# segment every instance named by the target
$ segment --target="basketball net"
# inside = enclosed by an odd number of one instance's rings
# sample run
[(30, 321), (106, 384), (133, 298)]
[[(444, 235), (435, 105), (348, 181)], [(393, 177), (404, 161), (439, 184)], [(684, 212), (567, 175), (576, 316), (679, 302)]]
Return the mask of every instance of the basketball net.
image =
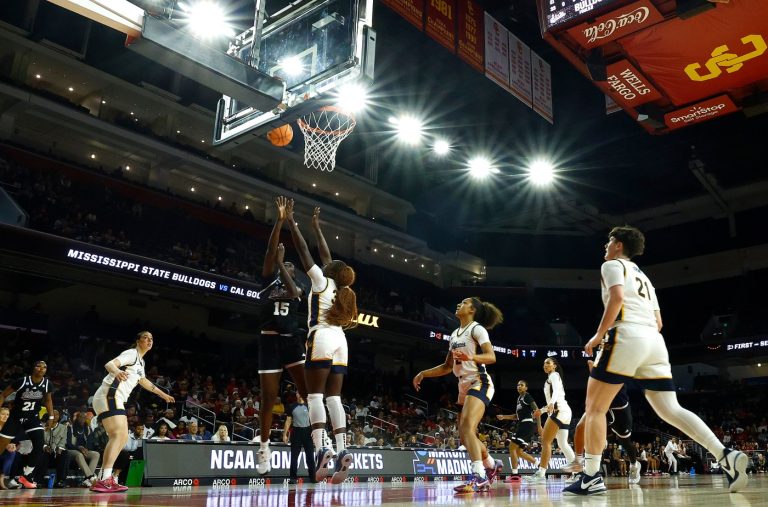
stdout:
[(296, 121), (304, 136), (305, 142), (304, 161), (305, 167), (331, 172), (335, 168), (336, 160), (336, 151), (341, 142), (352, 132), (356, 125), (356, 121), (352, 115), (340, 108), (333, 106), (325, 106), (302, 117)]

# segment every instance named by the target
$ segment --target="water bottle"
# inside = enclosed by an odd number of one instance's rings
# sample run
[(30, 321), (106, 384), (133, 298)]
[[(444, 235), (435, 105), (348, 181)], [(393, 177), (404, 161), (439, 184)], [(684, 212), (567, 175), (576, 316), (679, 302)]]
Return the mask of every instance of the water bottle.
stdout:
[(690, 469), (690, 475), (693, 476), (695, 475), (695, 467), (692, 466)]
[(53, 489), (54, 485), (56, 481), (56, 474), (55, 472), (51, 472), (48, 477), (48, 489)]

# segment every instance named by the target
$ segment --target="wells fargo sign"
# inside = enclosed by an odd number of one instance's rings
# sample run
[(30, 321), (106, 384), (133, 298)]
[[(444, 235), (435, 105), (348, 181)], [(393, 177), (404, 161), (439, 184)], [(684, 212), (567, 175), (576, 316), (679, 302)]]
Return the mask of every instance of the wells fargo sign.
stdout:
[(602, 81), (597, 83), (600, 88), (610, 95), (615, 102), (625, 107), (634, 107), (658, 99), (662, 97), (661, 93), (655, 88), (645, 76), (641, 73), (627, 60), (623, 60), (606, 67), (607, 81)]

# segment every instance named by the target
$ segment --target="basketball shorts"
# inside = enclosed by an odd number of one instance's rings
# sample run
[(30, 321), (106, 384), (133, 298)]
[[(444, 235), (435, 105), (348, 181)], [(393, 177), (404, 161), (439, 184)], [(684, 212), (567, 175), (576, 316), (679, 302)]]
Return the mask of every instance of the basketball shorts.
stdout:
[(558, 405), (553, 412), (549, 417), (561, 429), (568, 429), (570, 425), (572, 417), (572, 411), (568, 405), (564, 404), (565, 405)]
[(259, 337), (258, 348), (259, 353), (258, 366), (258, 373), (280, 373), (284, 369), (305, 363), (306, 356), (304, 340), (302, 336), (294, 334), (279, 334), (273, 331), (262, 331)]
[(22, 433), (27, 433), (38, 430), (44, 430), (40, 419), (34, 417), (20, 417), (11, 415), (0, 430), (0, 437), (8, 438), (12, 440)]
[(117, 388), (103, 384), (97, 389), (93, 399), (93, 407), (96, 414), (101, 420), (118, 415), (125, 415), (125, 404), (128, 398), (128, 394)]
[(536, 430), (536, 423), (532, 420), (529, 419), (519, 422), (515, 434), (510, 439), (510, 441), (516, 444), (521, 448), (526, 448), (531, 442)]
[(306, 357), (305, 368), (330, 368), (332, 373), (336, 373), (347, 374), (348, 350), (347, 341), (344, 333), (341, 328), (327, 328), (321, 327), (309, 333), (306, 345)]
[(631, 409), (628, 403), (624, 407), (616, 408), (610, 408), (606, 415), (608, 426), (615, 435), (620, 438), (630, 438), (632, 431), (632, 416)]
[(479, 373), (472, 375), (465, 375), (459, 378), (459, 389), (457, 403), (459, 405), (463, 405), (467, 396), (473, 396), (481, 400), (487, 407), (493, 397), (495, 390), (493, 383), (490, 377), (487, 373)]
[(668, 352), (663, 337), (654, 327), (623, 323), (608, 331), (603, 341), (602, 346), (596, 357), (595, 363), (590, 375), (596, 379), (611, 384), (621, 384), (633, 379), (641, 388), (656, 391), (675, 391)]

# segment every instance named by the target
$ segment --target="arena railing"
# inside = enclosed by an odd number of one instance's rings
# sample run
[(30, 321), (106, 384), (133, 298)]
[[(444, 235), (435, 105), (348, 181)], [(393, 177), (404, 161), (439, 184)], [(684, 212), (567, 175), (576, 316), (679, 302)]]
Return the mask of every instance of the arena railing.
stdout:
[(404, 397), (413, 402), (417, 406), (422, 407), (426, 416), (429, 412), (429, 403), (425, 400), (409, 394), (405, 394)]
[[(247, 442), (252, 440), (257, 434), (256, 430), (250, 426), (240, 423), (232, 421), (232, 441), (238, 440)], [(250, 430), (251, 438), (242, 433), (238, 431), (238, 428), (241, 432), (244, 429)]]
[(216, 428), (216, 416), (214, 412), (194, 402), (186, 401), (182, 409), (182, 415), (187, 414), (194, 417), (200, 421), (204, 422), (212, 428), (214, 432)]
[(379, 428), (390, 433), (393, 433), (399, 431), (399, 425), (390, 422), (375, 416), (368, 415), (365, 420), (367, 424), (367, 422), (372, 421), (372, 425), (377, 428), (377, 424)]

